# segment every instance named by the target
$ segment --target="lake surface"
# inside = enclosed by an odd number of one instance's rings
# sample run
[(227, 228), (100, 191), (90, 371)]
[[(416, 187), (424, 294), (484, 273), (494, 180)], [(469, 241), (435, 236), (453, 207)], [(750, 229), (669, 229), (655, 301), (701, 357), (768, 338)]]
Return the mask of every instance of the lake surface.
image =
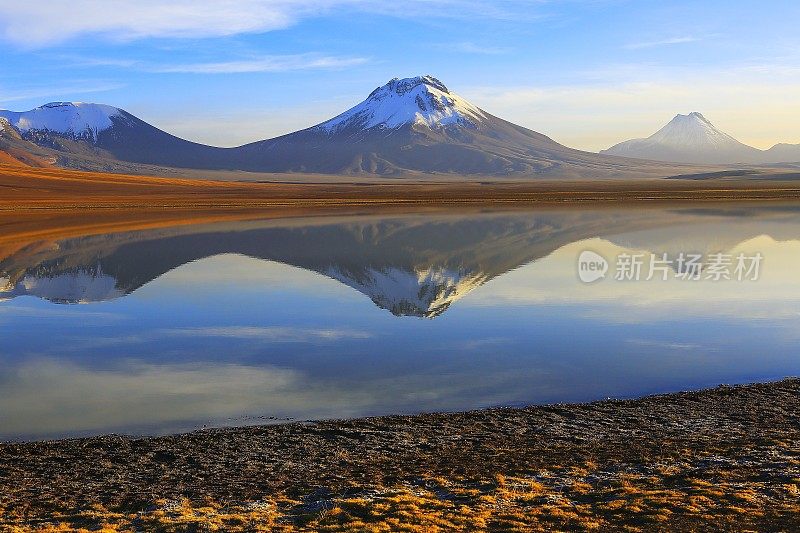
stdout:
[[(0, 439), (36, 439), (115, 432), (150, 434), (184, 431), (207, 426), (257, 424), (279, 421), (470, 409), (482, 407), (629, 397), (716, 385), (774, 379), (800, 374), (800, 208), (783, 206), (720, 206), (699, 206), (337, 216), (223, 223), (87, 236), (55, 242), (32, 242), (0, 261)], [(702, 255), (700, 279), (686, 279), (684, 266), (674, 263), (647, 280), (653, 257), (675, 259), (682, 253)], [(582, 282), (578, 259), (585, 250), (609, 261), (606, 274), (592, 283)], [(641, 279), (615, 279), (626, 257), (644, 257)], [(729, 278), (714, 280), (713, 254), (731, 256)], [(737, 280), (736, 258), (752, 259), (760, 254), (759, 270)]]

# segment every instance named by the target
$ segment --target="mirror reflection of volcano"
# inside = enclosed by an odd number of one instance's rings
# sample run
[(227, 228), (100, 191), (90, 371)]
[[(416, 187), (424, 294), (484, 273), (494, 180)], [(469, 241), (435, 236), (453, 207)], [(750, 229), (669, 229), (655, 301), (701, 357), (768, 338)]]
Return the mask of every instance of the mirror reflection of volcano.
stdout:
[[(477, 409), (483, 407), (617, 398), (779, 378), (800, 373), (797, 355), (800, 295), (796, 264), (800, 253), (800, 209), (776, 204), (687, 209), (686, 205), (559, 208), (498, 212), (483, 211), (342, 215), (231, 222), (227, 212), (213, 223), (193, 224), (170, 213), (158, 230), (151, 215), (98, 220), (80, 218), (56, 227), (48, 215), (5, 225), (0, 238), (0, 289), (7, 300), (0, 306), (0, 438), (49, 438), (106, 433), (154, 434), (292, 418), (302, 420)], [(586, 285), (579, 280), (576, 261), (588, 249), (611, 261), (623, 254), (696, 252), (763, 253), (762, 277), (756, 282), (683, 281), (672, 277), (632, 283), (609, 278)], [(90, 237), (81, 232), (98, 224), (129, 229)], [(439, 317), (433, 320), (398, 319), (372, 302), (399, 315)], [(50, 302), (104, 302), (93, 305), (56, 305)]]
[[(231, 223), (131, 232), (69, 239), (47, 246), (37, 242), (0, 262), (0, 300), (28, 294), (59, 303), (96, 302), (122, 297), (173, 269), (187, 263), (220, 254), (238, 254), (287, 264), (326, 275), (368, 296), (378, 306), (398, 316), (437, 317), (454, 302), (485, 282), (516, 268), (546, 256), (568, 243), (599, 236), (635, 245), (627, 235), (635, 236), (646, 230), (648, 246), (653, 246), (663, 228), (690, 223), (692, 218), (714, 219), (714, 212), (676, 213), (665, 210), (580, 211), (575, 210), (537, 212), (402, 216), (379, 218), (370, 216)], [(664, 250), (685, 246), (691, 251), (698, 240), (705, 247), (712, 241), (707, 232), (700, 236), (686, 235), (676, 243), (674, 230), (664, 231)], [(720, 246), (730, 246), (721, 237)]]

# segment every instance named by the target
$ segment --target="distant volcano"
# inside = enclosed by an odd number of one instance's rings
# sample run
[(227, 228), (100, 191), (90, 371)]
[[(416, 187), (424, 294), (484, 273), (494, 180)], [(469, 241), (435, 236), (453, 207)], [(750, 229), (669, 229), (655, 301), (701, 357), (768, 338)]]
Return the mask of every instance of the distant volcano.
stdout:
[(769, 150), (764, 151), (744, 144), (717, 128), (699, 112), (693, 112), (686, 115), (678, 114), (667, 124), (651, 136), (643, 139), (635, 139), (623, 142), (601, 152), (603, 154), (670, 162), (705, 164), (757, 163), (767, 163), (800, 161), (800, 145), (777, 145)]

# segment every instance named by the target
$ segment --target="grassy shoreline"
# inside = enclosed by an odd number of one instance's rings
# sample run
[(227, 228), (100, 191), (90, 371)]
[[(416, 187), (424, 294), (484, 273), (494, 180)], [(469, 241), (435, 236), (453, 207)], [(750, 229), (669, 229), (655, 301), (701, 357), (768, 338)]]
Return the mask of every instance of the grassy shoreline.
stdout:
[(628, 400), (388, 417), (207, 430), (165, 437), (139, 438), (112, 436), (56, 441), (0, 444), (0, 531), (65, 531), (104, 528), (109, 531), (272, 531), (323, 530), (331, 531), (568, 530), (797, 530), (800, 518), (800, 378), (775, 382), (709, 389)]

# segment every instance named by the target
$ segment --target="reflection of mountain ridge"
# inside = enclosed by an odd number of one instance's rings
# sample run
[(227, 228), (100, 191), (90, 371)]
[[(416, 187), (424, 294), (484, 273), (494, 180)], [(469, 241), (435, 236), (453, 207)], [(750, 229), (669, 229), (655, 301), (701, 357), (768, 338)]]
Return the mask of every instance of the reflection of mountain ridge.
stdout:
[(178, 266), (210, 256), (231, 253), (284, 263), (323, 274), (368, 295), (378, 306), (396, 315), (438, 317), (455, 301), (494, 277), (547, 255), (566, 244), (591, 237), (662, 227), (687, 220), (685, 214), (678, 217), (666, 210), (649, 212), (639, 210), (589, 211), (570, 210), (517, 213), (379, 218), (359, 217), (330, 221), (319, 219), (304, 222), (249, 222), (133, 232), (68, 239), (44, 249), (38, 244), (0, 261), (0, 299), (30, 294), (56, 302), (83, 302), (107, 300), (126, 295)]

